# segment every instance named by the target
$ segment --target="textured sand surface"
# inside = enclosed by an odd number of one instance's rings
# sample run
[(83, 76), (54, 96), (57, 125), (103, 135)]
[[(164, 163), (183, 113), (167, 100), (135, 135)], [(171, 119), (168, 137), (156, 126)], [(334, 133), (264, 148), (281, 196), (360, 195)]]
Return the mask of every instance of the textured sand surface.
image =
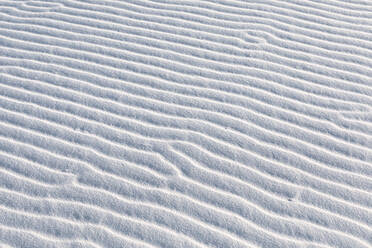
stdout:
[(42, 248), (47, 247), (122, 247), (199, 248), (214, 247), (313, 248), (318, 247), (365, 248), (372, 247), (372, 0), (217, 0), (56, 0), (46, 1), (0, 0), (0, 247)]

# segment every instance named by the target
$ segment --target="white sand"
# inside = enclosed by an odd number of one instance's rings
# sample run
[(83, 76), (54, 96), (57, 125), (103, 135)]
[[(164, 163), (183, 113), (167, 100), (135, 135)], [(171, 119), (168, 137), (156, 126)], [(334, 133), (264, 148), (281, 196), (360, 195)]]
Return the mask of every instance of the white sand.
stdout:
[(372, 0), (216, 0), (58, 0), (44, 1), (0, 0), (0, 247), (42, 248), (47, 247), (158, 247), (165, 248), (188, 247), (262, 247), (267, 248), (372, 247)]

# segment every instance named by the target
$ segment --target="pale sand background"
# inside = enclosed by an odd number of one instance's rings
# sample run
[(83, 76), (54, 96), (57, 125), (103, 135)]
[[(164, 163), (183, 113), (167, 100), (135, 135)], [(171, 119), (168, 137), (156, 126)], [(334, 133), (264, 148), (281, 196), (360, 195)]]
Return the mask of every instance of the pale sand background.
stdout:
[(226, 248), (235, 247), (295, 248), (331, 247), (372, 247), (372, 1), (364, 0), (199, 0), (142, 0), (124, 1), (104, 0), (8, 1), (0, 0), (0, 247), (42, 248), (47, 247), (213, 247)]

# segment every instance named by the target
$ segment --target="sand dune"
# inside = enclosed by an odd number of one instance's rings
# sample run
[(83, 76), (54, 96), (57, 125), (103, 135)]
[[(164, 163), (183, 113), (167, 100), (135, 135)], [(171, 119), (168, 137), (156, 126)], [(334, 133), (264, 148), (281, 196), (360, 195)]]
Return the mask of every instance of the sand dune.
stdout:
[(217, 247), (221, 248), (238, 247), (350, 247), (372, 247), (372, 2), (367, 0), (257, 0), (253, 1), (233, 0), (142, 0), (130, 1), (98, 0), (52, 0), (48, 1), (0, 0), (0, 247), (162, 247)]

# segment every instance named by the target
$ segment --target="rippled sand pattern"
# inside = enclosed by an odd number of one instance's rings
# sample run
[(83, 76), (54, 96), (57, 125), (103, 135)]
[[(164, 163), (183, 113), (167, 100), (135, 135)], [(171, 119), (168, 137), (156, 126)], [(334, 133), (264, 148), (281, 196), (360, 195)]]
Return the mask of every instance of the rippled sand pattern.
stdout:
[(46, 1), (0, 0), (0, 247), (43, 248), (86, 247), (233, 248), (243, 247), (282, 248), (365, 248), (372, 247), (372, 0), (216, 0), (56, 0)]

